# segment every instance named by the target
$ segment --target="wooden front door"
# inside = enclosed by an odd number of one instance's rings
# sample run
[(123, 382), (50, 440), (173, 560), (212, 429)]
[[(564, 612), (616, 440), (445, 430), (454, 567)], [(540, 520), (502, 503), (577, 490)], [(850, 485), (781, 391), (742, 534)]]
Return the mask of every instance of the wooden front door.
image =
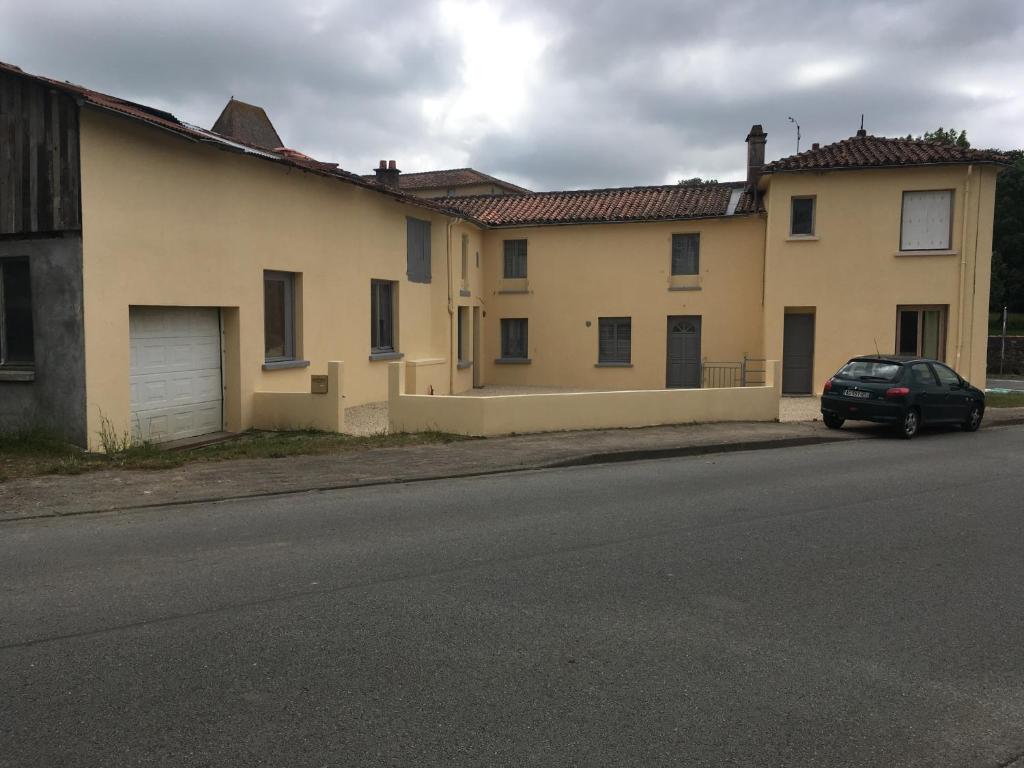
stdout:
[(699, 388), (701, 384), (701, 316), (669, 316), (667, 327), (667, 388)]

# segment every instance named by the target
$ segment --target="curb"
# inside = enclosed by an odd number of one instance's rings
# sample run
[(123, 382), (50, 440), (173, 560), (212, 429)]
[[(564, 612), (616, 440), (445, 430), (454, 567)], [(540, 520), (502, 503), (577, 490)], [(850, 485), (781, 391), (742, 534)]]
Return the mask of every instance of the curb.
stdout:
[(593, 453), (538, 463), (514, 465), (417, 477), (379, 479), (364, 481), (355, 481), (282, 491), (271, 491), (248, 494), (236, 494), (78, 510), (65, 513), (51, 512), (0, 519), (0, 525), (32, 520), (64, 518), (136, 510), (145, 510), (262, 498), (268, 498), (351, 489), (487, 476), (498, 474), (589, 466), (608, 463), (620, 463), (681, 457), (763, 450), (840, 442), (860, 438), (842, 437), (798, 437), (754, 441)]

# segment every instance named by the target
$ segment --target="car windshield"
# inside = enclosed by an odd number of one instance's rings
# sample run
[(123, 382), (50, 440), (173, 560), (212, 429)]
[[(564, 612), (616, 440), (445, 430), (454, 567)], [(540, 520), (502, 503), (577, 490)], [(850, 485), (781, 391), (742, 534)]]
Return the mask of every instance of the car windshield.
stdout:
[(879, 361), (855, 360), (845, 365), (836, 375), (842, 378), (866, 381), (883, 381), (887, 382), (894, 381), (899, 375), (901, 368), (900, 364)]

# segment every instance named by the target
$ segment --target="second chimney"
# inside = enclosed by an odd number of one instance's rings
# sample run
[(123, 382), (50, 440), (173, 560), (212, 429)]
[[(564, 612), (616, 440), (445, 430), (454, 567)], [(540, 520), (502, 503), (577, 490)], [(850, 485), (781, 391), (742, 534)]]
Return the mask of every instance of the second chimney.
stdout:
[(380, 184), (394, 190), (399, 190), (399, 179), (401, 171), (397, 167), (395, 160), (386, 161), (380, 159), (379, 167), (375, 169), (376, 181)]
[(766, 134), (761, 124), (754, 124), (745, 140), (748, 145), (747, 170), (747, 185), (750, 190), (755, 189), (762, 173), (765, 157)]

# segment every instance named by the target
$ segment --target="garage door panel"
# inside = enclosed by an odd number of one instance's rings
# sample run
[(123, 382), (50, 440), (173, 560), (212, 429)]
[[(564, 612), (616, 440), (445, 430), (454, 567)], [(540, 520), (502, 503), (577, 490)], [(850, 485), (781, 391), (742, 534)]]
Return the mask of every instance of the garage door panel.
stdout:
[(130, 380), (133, 427), (138, 438), (155, 441), (175, 439), (219, 431), (222, 427), (222, 395), (220, 334), (218, 310), (206, 308), (134, 307), (130, 310)]

